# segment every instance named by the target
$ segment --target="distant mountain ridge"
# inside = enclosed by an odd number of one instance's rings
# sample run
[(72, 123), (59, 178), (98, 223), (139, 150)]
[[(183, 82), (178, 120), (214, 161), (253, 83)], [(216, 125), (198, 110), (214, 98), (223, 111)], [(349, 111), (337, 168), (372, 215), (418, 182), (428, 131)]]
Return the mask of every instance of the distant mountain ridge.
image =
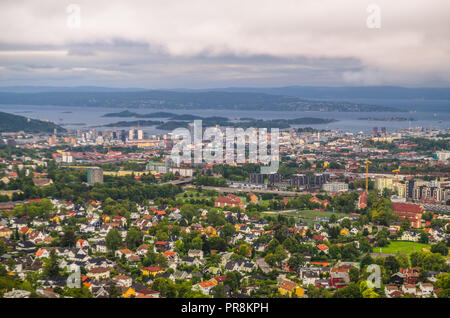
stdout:
[(331, 99), (333, 98), (342, 99), (410, 99), (443, 100), (450, 99), (450, 88), (409, 88), (393, 86), (369, 86), (355, 87), (351, 86), (345, 87), (331, 87), (309, 86), (287, 86), (285, 87), (269, 87), (265, 88), (245, 87), (235, 87), (211, 89), (207, 91), (242, 92), (253, 92), (270, 94), (291, 96), (308, 99)]
[(34, 93), (57, 92), (131, 92), (154, 91), (162, 91), (192, 93), (207, 92), (230, 92), (261, 93), (275, 95), (291, 96), (300, 98), (325, 99), (335, 98), (344, 99), (377, 99), (381, 98), (390, 99), (450, 99), (450, 88), (446, 87), (436, 88), (419, 87), (417, 88), (409, 88), (397, 86), (292, 86), (270, 87), (234, 87), (199, 89), (187, 89), (183, 88), (173, 89), (159, 89), (155, 90), (143, 88), (123, 88), (92, 86), (76, 86), (72, 87), (56, 86), (5, 86), (0, 88), (0, 92), (11, 93)]
[(349, 111), (360, 112), (397, 111), (397, 109), (386, 106), (380, 106), (361, 103), (352, 103), (344, 101), (330, 101), (306, 100), (294, 96), (278, 95), (254, 92), (194, 91), (190, 92), (151, 90), (141, 91), (122, 91), (104, 92), (87, 91), (22, 93), (0, 92), (0, 104), (19, 105), (39, 105), (101, 107), (132, 108), (175, 109), (183, 109), (187, 110), (200, 109), (225, 109), (265, 111), (308, 111), (345, 112)]

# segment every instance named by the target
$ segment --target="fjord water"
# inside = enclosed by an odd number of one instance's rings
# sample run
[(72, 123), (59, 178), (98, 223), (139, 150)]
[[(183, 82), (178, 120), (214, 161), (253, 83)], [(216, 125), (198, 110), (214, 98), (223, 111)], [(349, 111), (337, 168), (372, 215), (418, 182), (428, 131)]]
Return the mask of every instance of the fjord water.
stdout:
[[(388, 131), (404, 128), (421, 126), (427, 128), (431, 126), (435, 129), (450, 129), (450, 100), (391, 100), (381, 99), (349, 100), (345, 101), (395, 107), (401, 111), (397, 112), (332, 112), (302, 111), (257, 111), (235, 110), (222, 110), (210, 109), (202, 110), (156, 109), (152, 108), (128, 109), (136, 113), (145, 114), (156, 112), (168, 112), (176, 114), (190, 114), (205, 117), (216, 116), (227, 117), (231, 120), (237, 120), (241, 118), (250, 118), (267, 120), (272, 119), (289, 119), (305, 117), (336, 119), (333, 123), (317, 125), (300, 125), (294, 127), (308, 127), (355, 132), (371, 132), (373, 127), (386, 127)], [(0, 111), (37, 119), (52, 121), (68, 129), (86, 129), (94, 127), (98, 130), (128, 129), (125, 127), (100, 127), (106, 124), (122, 121), (136, 121), (138, 118), (103, 117), (105, 113), (118, 112), (125, 110), (120, 108), (92, 107), (41, 106), (30, 105), (0, 105)], [(416, 119), (413, 121), (376, 121), (358, 120), (366, 117), (379, 118), (393, 118), (398, 117)], [(168, 131), (160, 131), (153, 126), (141, 128), (151, 134), (165, 133)], [(145, 118), (145, 120), (167, 120), (158, 118)]]

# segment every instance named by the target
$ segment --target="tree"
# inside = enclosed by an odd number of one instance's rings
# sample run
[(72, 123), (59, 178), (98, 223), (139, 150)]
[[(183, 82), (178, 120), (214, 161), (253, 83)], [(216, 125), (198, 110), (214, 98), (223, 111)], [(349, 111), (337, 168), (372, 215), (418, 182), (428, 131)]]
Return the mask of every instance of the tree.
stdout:
[(157, 255), (153, 250), (152, 248), (149, 248), (146, 254), (146, 255), (143, 260), (143, 264), (144, 266), (148, 266), (156, 264), (157, 260)]
[(75, 232), (72, 230), (68, 230), (64, 232), (64, 234), (61, 239), (61, 246), (66, 247), (74, 247), (76, 243), (76, 239)]
[(419, 242), (424, 244), (428, 244), (429, 240), (428, 234), (425, 232), (423, 231), (420, 233)]
[(288, 263), (289, 268), (297, 272), (304, 263), (305, 261), (303, 255), (299, 253), (295, 253), (289, 258)]
[(450, 273), (442, 273), (444, 274), (439, 274), (435, 283), (435, 286), (442, 289), (438, 294), (437, 296), (440, 298), (450, 298)]
[(121, 296), (122, 294), (120, 290), (115, 284), (111, 284), (108, 291), (109, 295), (109, 298), (117, 298)]
[(362, 259), (360, 264), (361, 268), (365, 266), (367, 266), (371, 264), (374, 264), (374, 260), (373, 259), (369, 253), (367, 253)]
[(49, 258), (45, 260), (45, 262), (43, 268), (43, 276), (47, 278), (52, 278), (59, 277), (60, 275), (60, 270), (56, 253), (54, 249), (53, 248), (50, 252)]
[(355, 283), (350, 283), (350, 285), (337, 290), (336, 291), (333, 295), (333, 298), (360, 298), (362, 297), (359, 286)]
[(350, 281), (353, 282), (357, 282), (359, 280), (359, 276), (360, 274), (358, 269), (353, 267), (351, 269), (350, 267), (349, 273)]
[(193, 218), (199, 214), (198, 211), (198, 210), (194, 205), (190, 204), (185, 204), (181, 207), (180, 211), (181, 215), (185, 218), (190, 222)]
[(213, 297), (216, 298), (226, 298), (227, 295), (226, 294), (225, 286), (223, 284), (219, 284), (214, 288)]
[(138, 247), (138, 246), (142, 244), (142, 234), (138, 227), (131, 227), (128, 231), (126, 236), (126, 240), (127, 246), (129, 249), (134, 249)]
[(384, 198), (374, 202), (373, 207), (370, 211), (372, 219), (372, 221), (381, 224), (385, 225), (389, 225), (390, 222), (394, 220), (395, 217), (392, 208), (391, 200)]
[(228, 223), (226, 224), (225, 224), (221, 231), (220, 236), (226, 240), (228, 242), (234, 234), (236, 230), (234, 226), (232, 224)]
[(401, 268), (409, 268), (409, 260), (408, 256), (405, 251), (399, 251), (398, 255), (397, 256), (397, 260)]
[(107, 247), (109, 251), (114, 251), (118, 249), (122, 244), (122, 238), (120, 234), (117, 229), (114, 228), (110, 230), (106, 236), (105, 241)]
[(152, 288), (157, 291), (159, 291), (161, 295), (168, 298), (172, 298), (176, 297), (176, 289), (173, 282), (169, 279), (163, 278), (164, 277), (159, 277), (154, 280), (154, 281), (152, 285)]
[(242, 277), (240, 273), (237, 271), (232, 271), (227, 274), (225, 279), (224, 284), (229, 286), (231, 290), (237, 290), (240, 286), (240, 282)]
[(330, 224), (331, 223), (335, 223), (337, 222), (337, 218), (335, 214), (332, 214), (329, 219)]
[(392, 274), (398, 272), (398, 271), (400, 267), (398, 260), (393, 256), (389, 256), (385, 258), (385, 262), (384, 265), (386, 269), (387, 270)]
[(349, 228), (351, 227), (351, 223), (350, 219), (346, 218), (345, 218), (341, 221), (340, 225), (344, 228), (350, 229)]
[(389, 245), (388, 237), (389, 233), (389, 231), (385, 228), (382, 229), (382, 230), (378, 232), (375, 239), (376, 243), (376, 246), (381, 247), (385, 247)]
[(0, 239), (0, 256), (6, 253), (7, 252), (7, 248), (6, 245), (2, 239)]
[(440, 242), (431, 246), (430, 251), (433, 253), (438, 253), (444, 256), (447, 256), (448, 254), (448, 249), (445, 243), (444, 242)]

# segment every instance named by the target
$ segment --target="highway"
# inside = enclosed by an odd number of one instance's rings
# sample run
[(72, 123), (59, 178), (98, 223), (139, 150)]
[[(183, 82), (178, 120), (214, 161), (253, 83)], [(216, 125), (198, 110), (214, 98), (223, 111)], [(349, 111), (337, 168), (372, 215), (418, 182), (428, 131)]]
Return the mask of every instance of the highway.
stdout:
[(262, 193), (275, 194), (283, 196), (289, 196), (293, 197), (297, 195), (300, 195), (300, 193), (291, 191), (279, 191), (275, 190), (255, 189), (242, 189), (238, 188), (222, 187), (204, 186), (201, 186), (202, 189), (208, 190), (212, 190), (223, 193), (230, 193), (243, 192)]

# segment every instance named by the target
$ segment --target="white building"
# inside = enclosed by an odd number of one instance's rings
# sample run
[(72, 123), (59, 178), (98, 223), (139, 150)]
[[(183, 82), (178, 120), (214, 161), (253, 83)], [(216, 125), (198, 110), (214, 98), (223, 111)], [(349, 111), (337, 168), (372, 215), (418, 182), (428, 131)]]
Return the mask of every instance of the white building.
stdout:
[(323, 184), (322, 189), (327, 192), (347, 192), (349, 189), (348, 184), (344, 182), (330, 182), (332, 183), (327, 183)]

